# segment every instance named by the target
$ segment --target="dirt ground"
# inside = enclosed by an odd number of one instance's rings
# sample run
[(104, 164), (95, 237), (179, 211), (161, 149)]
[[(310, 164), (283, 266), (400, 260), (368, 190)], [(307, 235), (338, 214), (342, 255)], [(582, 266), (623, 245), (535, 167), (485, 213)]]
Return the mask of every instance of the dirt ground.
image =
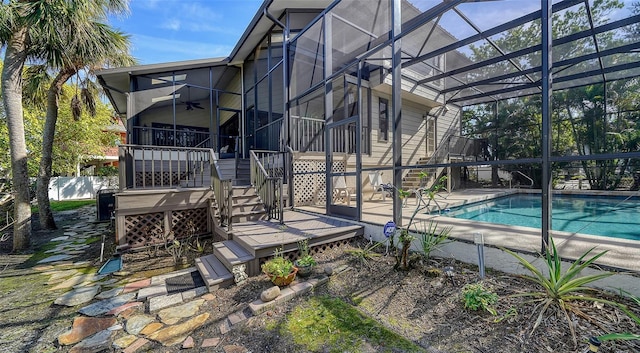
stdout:
[[(540, 290), (521, 278), (488, 269), (484, 285), (499, 295), (496, 317), (486, 312), (475, 312), (464, 308), (461, 292), (465, 284), (478, 282), (477, 267), (443, 259), (435, 259), (406, 272), (394, 270), (395, 259), (387, 256), (376, 257), (366, 265), (356, 262), (344, 251), (360, 244), (356, 243), (316, 254), (316, 272), (321, 273), (326, 266), (336, 267), (345, 264), (349, 265), (349, 269), (332, 277), (328, 284), (318, 287), (315, 291), (248, 320), (224, 335), (220, 334), (218, 326), (230, 314), (247, 307), (249, 303), (259, 297), (261, 291), (271, 286), (270, 280), (262, 276), (250, 278), (247, 283), (214, 292), (215, 299), (204, 303), (200, 310), (210, 313), (209, 321), (192, 335), (198, 347), (205, 338), (220, 337), (222, 342), (215, 348), (194, 348), (192, 352), (222, 352), (225, 345), (238, 344), (253, 352), (305, 352), (305, 348), (295, 345), (291, 336), (278, 330), (289, 312), (313, 295), (326, 295), (340, 298), (353, 305), (365, 314), (423, 347), (426, 352), (482, 352), (486, 353), (513, 352), (546, 352), (569, 353), (585, 351), (587, 338), (610, 332), (640, 332), (640, 328), (617, 309), (581, 301), (577, 304), (586, 317), (576, 316), (570, 318), (578, 336), (578, 347), (574, 346), (568, 327), (567, 319), (555, 310), (550, 310), (536, 330), (531, 333), (537, 307), (523, 298), (512, 296), (520, 293)], [(0, 329), (0, 352), (66, 352), (69, 348), (57, 346), (57, 336), (69, 329), (77, 308), (70, 308), (53, 305), (53, 301), (61, 292), (48, 290), (44, 284), (48, 277), (33, 273), (28, 254), (6, 254), (0, 254)], [(640, 352), (640, 343), (636, 341), (605, 342), (599, 352)], [(34, 237), (34, 248), (61, 234), (60, 230), (51, 232), (37, 230)], [(443, 276), (433, 277), (427, 269), (454, 266), (455, 272), (453, 279)], [(83, 257), (98, 266), (100, 242), (92, 244)], [(155, 342), (141, 351), (182, 352), (181, 346), (163, 347)], [(73, 213), (58, 220), (59, 226), (73, 222)], [(600, 294), (608, 299), (624, 300), (607, 294)], [(377, 352), (376, 347), (367, 347), (366, 351)]]

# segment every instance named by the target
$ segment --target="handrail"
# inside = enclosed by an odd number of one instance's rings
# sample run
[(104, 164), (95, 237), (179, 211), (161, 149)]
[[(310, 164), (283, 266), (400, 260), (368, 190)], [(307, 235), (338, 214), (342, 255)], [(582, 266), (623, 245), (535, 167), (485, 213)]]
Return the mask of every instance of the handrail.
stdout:
[[(251, 182), (265, 206), (269, 219), (278, 219), (280, 224), (284, 224), (283, 200), (283, 183), (284, 173), (275, 173), (281, 167), (277, 167), (280, 161), (284, 164), (284, 154), (287, 152), (267, 151), (260, 151), (250, 150), (250, 164)], [(270, 166), (276, 168), (265, 168), (264, 164), (267, 160)], [(284, 169), (284, 165), (282, 165), (281, 169)]]
[(520, 171), (517, 170), (513, 172), (516, 173), (517, 173), (524, 177), (528, 180), (530, 181), (530, 186), (529, 184), (528, 188), (533, 188), (534, 184), (534, 180), (525, 174)]
[(288, 188), (288, 202), (289, 206), (293, 211), (295, 198), (294, 195), (294, 184), (293, 180), (294, 166), (294, 158), (295, 154), (293, 149), (288, 145), (286, 145), (287, 153), (289, 153), (289, 158), (287, 159), (288, 165), (287, 164), (288, 178), (287, 182)]
[(220, 221), (221, 226), (225, 224), (227, 225), (227, 230), (232, 231), (232, 221), (233, 217), (232, 206), (232, 178), (222, 179), (221, 176), (222, 174), (219, 167), (217, 157), (211, 148), (210, 150), (210, 158), (212, 162), (211, 175), (211, 186), (213, 190), (217, 204)]

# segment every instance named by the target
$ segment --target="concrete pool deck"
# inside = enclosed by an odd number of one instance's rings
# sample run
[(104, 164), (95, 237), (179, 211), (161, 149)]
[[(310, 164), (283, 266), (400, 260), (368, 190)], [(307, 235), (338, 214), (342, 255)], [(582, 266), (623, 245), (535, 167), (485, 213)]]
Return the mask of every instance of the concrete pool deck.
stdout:
[[(475, 233), (482, 233), (485, 244), (485, 263), (487, 267), (511, 273), (525, 273), (522, 268), (512, 256), (497, 248), (502, 247), (535, 255), (541, 251), (541, 229), (479, 222), (438, 215), (437, 211), (430, 214), (418, 213), (413, 222), (437, 222), (439, 227), (452, 226), (451, 237), (459, 240), (442, 248), (439, 256), (451, 257), (464, 262), (478, 263), (477, 247), (473, 244)], [(552, 231), (551, 234), (562, 257), (568, 260), (575, 260), (590, 249), (596, 247), (592, 254), (607, 250), (607, 253), (598, 260), (597, 264), (605, 268), (612, 268), (619, 272), (616, 275), (606, 279), (598, 287), (612, 289), (621, 287), (640, 296), (640, 245), (640, 241), (556, 231)], [(369, 201), (368, 197), (364, 197), (362, 217), (365, 228), (365, 237), (384, 242), (383, 225), (392, 218), (392, 201), (388, 197), (386, 201), (378, 200)], [(539, 193), (539, 190), (497, 189), (467, 189), (454, 191), (444, 198), (436, 199), (442, 209), (450, 208), (516, 193)], [(408, 205), (403, 208), (403, 223), (407, 224), (415, 208), (415, 201), (409, 198)], [(625, 196), (633, 194), (628, 192), (599, 192), (589, 191), (588, 194), (613, 195)], [(305, 206), (298, 209), (316, 212), (326, 213), (324, 208)], [(541, 267), (544, 261), (538, 257), (526, 255), (528, 259)], [(563, 193), (588, 193), (577, 190)]]

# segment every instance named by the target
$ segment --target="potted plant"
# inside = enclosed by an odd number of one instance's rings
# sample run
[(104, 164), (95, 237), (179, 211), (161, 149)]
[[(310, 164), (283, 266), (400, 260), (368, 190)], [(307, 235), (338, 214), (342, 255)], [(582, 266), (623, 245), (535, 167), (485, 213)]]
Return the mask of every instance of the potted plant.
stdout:
[(261, 266), (262, 272), (268, 276), (275, 285), (280, 286), (287, 286), (294, 280), (298, 269), (294, 266), (293, 262), (283, 256), (282, 249), (279, 248), (275, 250), (274, 257), (266, 262)]
[(313, 268), (316, 264), (315, 260), (310, 254), (310, 250), (308, 245), (308, 241), (307, 239), (300, 241), (299, 240), (298, 244), (300, 255), (298, 259), (293, 263), (298, 269), (298, 274), (303, 277), (309, 276), (312, 272)]

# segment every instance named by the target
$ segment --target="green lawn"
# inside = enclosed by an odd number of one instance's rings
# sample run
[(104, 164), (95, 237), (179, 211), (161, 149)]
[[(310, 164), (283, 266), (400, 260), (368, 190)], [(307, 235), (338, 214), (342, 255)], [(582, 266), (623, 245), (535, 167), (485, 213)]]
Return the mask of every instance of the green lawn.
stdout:
[[(79, 208), (88, 205), (95, 205), (97, 200), (89, 199), (87, 200), (76, 200), (54, 201), (50, 201), (51, 208), (53, 212), (71, 210)], [(32, 213), (38, 213), (38, 206), (32, 206)]]

